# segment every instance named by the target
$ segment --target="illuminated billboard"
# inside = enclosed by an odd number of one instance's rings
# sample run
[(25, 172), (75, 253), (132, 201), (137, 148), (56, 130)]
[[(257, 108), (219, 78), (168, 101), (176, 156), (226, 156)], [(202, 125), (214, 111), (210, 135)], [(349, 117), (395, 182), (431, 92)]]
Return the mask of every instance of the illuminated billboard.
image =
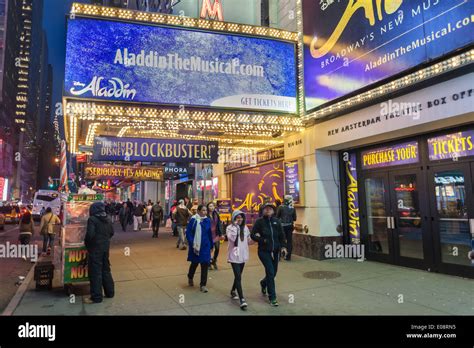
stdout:
[(297, 94), (295, 44), (290, 42), (232, 34), (220, 33), (173, 27), (156, 26), (116, 21), (77, 17), (68, 21), (67, 47), (64, 92), (66, 96), (90, 99), (183, 106), (293, 113), (297, 111)]
[(474, 42), (474, 1), (460, 0), (426, 0), (330, 1), (303, 0), (304, 32), (305, 93), (307, 110), (313, 109), (365, 87), (410, 69), (430, 60), (438, 58), (459, 48), (466, 47)]

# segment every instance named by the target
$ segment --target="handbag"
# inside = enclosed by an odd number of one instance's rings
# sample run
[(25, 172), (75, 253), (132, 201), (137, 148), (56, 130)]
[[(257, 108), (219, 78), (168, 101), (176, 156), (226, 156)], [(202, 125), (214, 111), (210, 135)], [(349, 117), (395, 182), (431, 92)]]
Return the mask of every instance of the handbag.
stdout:
[(166, 221), (166, 228), (170, 228), (172, 227), (172, 223), (171, 218), (168, 218)]

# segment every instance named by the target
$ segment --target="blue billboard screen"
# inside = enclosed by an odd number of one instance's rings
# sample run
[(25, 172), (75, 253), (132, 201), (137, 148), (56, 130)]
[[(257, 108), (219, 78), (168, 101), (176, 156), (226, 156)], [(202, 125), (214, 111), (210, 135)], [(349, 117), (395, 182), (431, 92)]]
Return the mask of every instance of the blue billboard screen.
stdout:
[(77, 17), (68, 21), (65, 85), (65, 96), (104, 100), (149, 103), (164, 105), (177, 105), (296, 113), (296, 103), (297, 97), (295, 44), (288, 42), (269, 39), (177, 28), (146, 25), (133, 23)]
[(382, 80), (390, 77), (474, 43), (474, 0), (411, 0), (357, 1), (303, 0), (305, 85), (306, 108), (308, 111)]

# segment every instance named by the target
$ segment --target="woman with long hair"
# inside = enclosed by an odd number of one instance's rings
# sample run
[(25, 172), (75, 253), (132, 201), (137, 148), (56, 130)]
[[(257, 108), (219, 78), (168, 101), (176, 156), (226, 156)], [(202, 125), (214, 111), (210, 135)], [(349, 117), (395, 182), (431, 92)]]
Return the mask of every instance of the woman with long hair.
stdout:
[(199, 263), (201, 266), (201, 275), (200, 288), (201, 292), (207, 293), (208, 291), (207, 287), (208, 269), (211, 258), (211, 251), (213, 244), (211, 229), (211, 222), (207, 215), (207, 209), (205, 205), (199, 205), (197, 209), (197, 213), (191, 218), (187, 226), (186, 233), (187, 240), (189, 244), (188, 259), (191, 263), (188, 274), (188, 282), (189, 286), (194, 286), (193, 278)]
[(240, 307), (243, 311), (247, 309), (247, 304), (244, 298), (241, 279), (245, 264), (249, 259), (249, 244), (253, 243), (250, 237), (250, 231), (246, 225), (245, 216), (243, 212), (237, 210), (232, 213), (232, 222), (228, 227), (227, 225), (226, 233), (228, 240), (228, 262), (231, 264), (234, 275), (234, 282), (230, 293), (232, 299), (240, 301)]

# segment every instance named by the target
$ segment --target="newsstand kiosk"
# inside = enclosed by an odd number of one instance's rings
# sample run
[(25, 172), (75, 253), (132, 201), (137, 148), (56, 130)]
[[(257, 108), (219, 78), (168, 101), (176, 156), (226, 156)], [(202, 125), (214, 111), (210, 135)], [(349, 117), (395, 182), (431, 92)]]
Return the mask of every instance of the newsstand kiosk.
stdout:
[(70, 194), (67, 199), (63, 204), (64, 210), (60, 249), (61, 260), (60, 264), (61, 274), (61, 284), (68, 295), (74, 293), (74, 287), (89, 282), (87, 260), (87, 251), (84, 244), (90, 207), (93, 203), (104, 200), (103, 195), (97, 194), (90, 195)]

